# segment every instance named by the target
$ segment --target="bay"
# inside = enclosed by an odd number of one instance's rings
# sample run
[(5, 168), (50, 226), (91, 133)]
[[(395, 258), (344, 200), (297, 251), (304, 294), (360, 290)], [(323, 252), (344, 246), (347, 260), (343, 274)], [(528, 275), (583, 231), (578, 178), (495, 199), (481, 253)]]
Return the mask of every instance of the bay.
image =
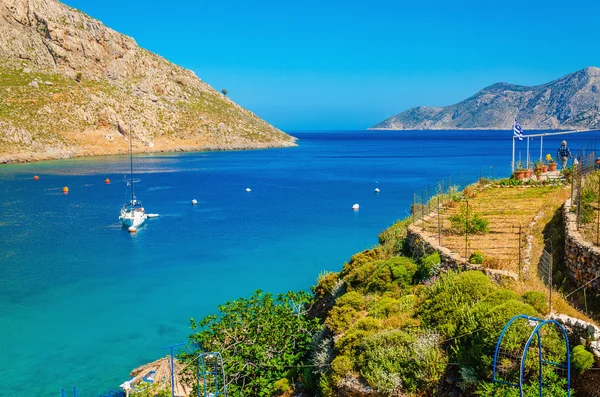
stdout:
[[(117, 218), (127, 190), (123, 179), (129, 168), (128, 156), (113, 156), (0, 166), (0, 365), (4, 380), (0, 395), (39, 396), (60, 396), (61, 388), (77, 387), (80, 396), (95, 396), (119, 386), (133, 368), (167, 354), (161, 347), (186, 340), (191, 316), (198, 319), (217, 311), (217, 305), (259, 289), (274, 293), (311, 288), (321, 271), (339, 271), (352, 254), (376, 245), (378, 233), (409, 214), (413, 196), (451, 175), (453, 183), (473, 182), (480, 177), (509, 176), (511, 156), (511, 131), (321, 131), (291, 133), (299, 138), (299, 147), (252, 151), (135, 155), (134, 169), (141, 182), (136, 185), (136, 194), (148, 212), (161, 214), (132, 234), (121, 228)], [(568, 138), (572, 151), (588, 150), (595, 146), (596, 134)], [(544, 145), (554, 157), (561, 137), (545, 138)], [(517, 155), (526, 156), (525, 144), (519, 141)], [(532, 141), (532, 157), (539, 157), (539, 147)], [(350, 209), (355, 202), (361, 205), (359, 212)]]

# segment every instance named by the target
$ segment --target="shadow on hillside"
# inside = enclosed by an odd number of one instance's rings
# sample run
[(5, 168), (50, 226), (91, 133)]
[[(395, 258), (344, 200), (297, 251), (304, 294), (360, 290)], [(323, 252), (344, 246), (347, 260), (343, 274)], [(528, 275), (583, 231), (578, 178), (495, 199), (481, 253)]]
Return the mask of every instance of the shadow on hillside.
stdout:
[[(548, 252), (552, 254), (552, 281), (554, 289), (558, 291), (564, 296), (574, 291), (580, 286), (572, 277), (570, 271), (566, 265), (565, 244), (565, 232), (563, 222), (563, 209), (561, 206), (554, 214), (550, 222), (545, 227), (543, 231), (544, 241), (544, 249)], [(579, 310), (585, 313), (596, 321), (600, 321), (600, 295), (589, 288), (579, 290), (568, 298), (569, 303)], [(540, 272), (541, 267), (538, 263), (538, 275), (543, 281), (543, 276)]]

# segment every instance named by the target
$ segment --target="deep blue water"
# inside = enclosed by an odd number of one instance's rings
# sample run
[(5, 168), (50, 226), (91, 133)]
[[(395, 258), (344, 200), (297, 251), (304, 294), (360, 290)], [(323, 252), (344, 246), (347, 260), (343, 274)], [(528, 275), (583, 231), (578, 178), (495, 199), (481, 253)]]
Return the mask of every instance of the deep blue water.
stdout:
[[(120, 228), (117, 217), (125, 196), (124, 175), (128, 172), (129, 158), (120, 156), (0, 166), (0, 366), (3, 380), (0, 395), (39, 396), (60, 396), (61, 387), (77, 386), (80, 396), (96, 396), (126, 381), (131, 369), (165, 355), (162, 346), (184, 341), (189, 332), (189, 320), (216, 312), (217, 305), (260, 289), (273, 293), (310, 288), (322, 270), (339, 271), (352, 254), (377, 244), (377, 234), (400, 218), (407, 217), (414, 193), (446, 176), (473, 181), (482, 176), (506, 176), (510, 173), (511, 132), (485, 131), (451, 132), (297, 132), (299, 147), (251, 151), (135, 156), (135, 172), (141, 179), (136, 192), (148, 212), (160, 214), (160, 218), (148, 220), (135, 236)], [(594, 146), (595, 135), (568, 138), (572, 149)], [(543, 141), (554, 156), (560, 137)], [(360, 211), (351, 211), (353, 203), (360, 203)], [(524, 160), (525, 143), (518, 143)], [(62, 194), (62, 186), (69, 186), (69, 194)]]

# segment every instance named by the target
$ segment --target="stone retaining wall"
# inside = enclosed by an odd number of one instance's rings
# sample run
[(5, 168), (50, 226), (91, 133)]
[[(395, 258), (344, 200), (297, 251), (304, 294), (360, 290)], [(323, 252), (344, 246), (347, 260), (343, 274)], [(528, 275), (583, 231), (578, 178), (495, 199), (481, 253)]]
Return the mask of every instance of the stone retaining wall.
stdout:
[[(600, 248), (595, 246), (590, 242), (585, 240), (577, 229), (576, 213), (571, 212), (572, 204), (570, 198), (563, 206), (563, 217), (565, 228), (565, 261), (571, 275), (578, 285), (582, 285), (600, 275)], [(600, 292), (600, 278), (587, 285), (592, 288)]]
[(439, 245), (437, 239), (428, 235), (412, 223), (408, 228), (407, 233), (407, 240), (411, 251), (416, 257), (420, 257), (431, 254), (436, 251), (439, 253), (441, 260), (441, 267), (445, 269), (476, 270), (482, 271), (492, 278), (496, 280), (503, 278), (519, 279), (517, 275), (509, 271), (490, 269), (485, 268), (482, 266), (470, 263), (458, 255), (451, 252), (448, 248)]

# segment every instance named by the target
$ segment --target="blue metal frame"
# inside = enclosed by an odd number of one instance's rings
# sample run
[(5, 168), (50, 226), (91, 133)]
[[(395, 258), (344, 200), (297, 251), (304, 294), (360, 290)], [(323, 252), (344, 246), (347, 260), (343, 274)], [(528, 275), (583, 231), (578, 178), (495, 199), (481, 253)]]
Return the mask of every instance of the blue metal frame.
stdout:
[[(222, 356), (219, 352), (201, 352), (199, 355), (199, 363), (201, 364), (202, 372), (202, 376), (204, 387), (204, 397), (209, 396), (207, 388), (207, 376), (214, 376), (214, 384), (215, 390), (211, 392), (210, 397), (226, 396), (227, 394), (226, 390), (225, 375)], [(207, 369), (211, 363), (207, 360), (214, 361), (214, 365), (210, 365), (209, 371)], [(198, 396), (200, 397), (200, 388), (198, 383), (197, 391), (198, 389)], [(199, 383), (200, 377), (197, 373), (197, 378)], [(220, 378), (222, 382), (218, 382)], [(221, 383), (221, 386), (218, 384)]]
[(170, 349), (171, 363), (171, 385), (172, 397), (176, 396), (175, 395), (174, 388), (175, 390), (174, 381), (174, 348), (180, 346), (184, 345), (184, 343), (178, 343), (176, 344), (163, 347), (161, 348), (164, 349)]
[[(538, 342), (539, 368), (539, 395), (543, 397), (543, 383), (542, 368), (544, 363), (558, 367), (565, 368), (565, 365), (552, 362), (543, 359), (542, 342), (541, 336), (539, 331), (544, 326), (548, 324), (555, 324), (562, 332), (566, 347), (567, 395), (570, 397), (570, 352), (568, 342), (568, 337), (565, 329), (560, 323), (552, 319), (546, 320), (521, 314), (510, 319), (503, 329), (498, 339), (494, 355), (492, 378), (492, 383), (500, 383), (519, 388), (520, 397), (523, 397), (524, 372), (527, 353), (534, 336), (537, 336)], [(501, 342), (506, 332), (515, 320), (522, 319), (529, 321), (534, 321), (537, 323), (526, 342), (521, 359), (519, 378), (519, 385), (508, 382), (496, 379), (496, 373), (497, 359), (500, 348)]]

